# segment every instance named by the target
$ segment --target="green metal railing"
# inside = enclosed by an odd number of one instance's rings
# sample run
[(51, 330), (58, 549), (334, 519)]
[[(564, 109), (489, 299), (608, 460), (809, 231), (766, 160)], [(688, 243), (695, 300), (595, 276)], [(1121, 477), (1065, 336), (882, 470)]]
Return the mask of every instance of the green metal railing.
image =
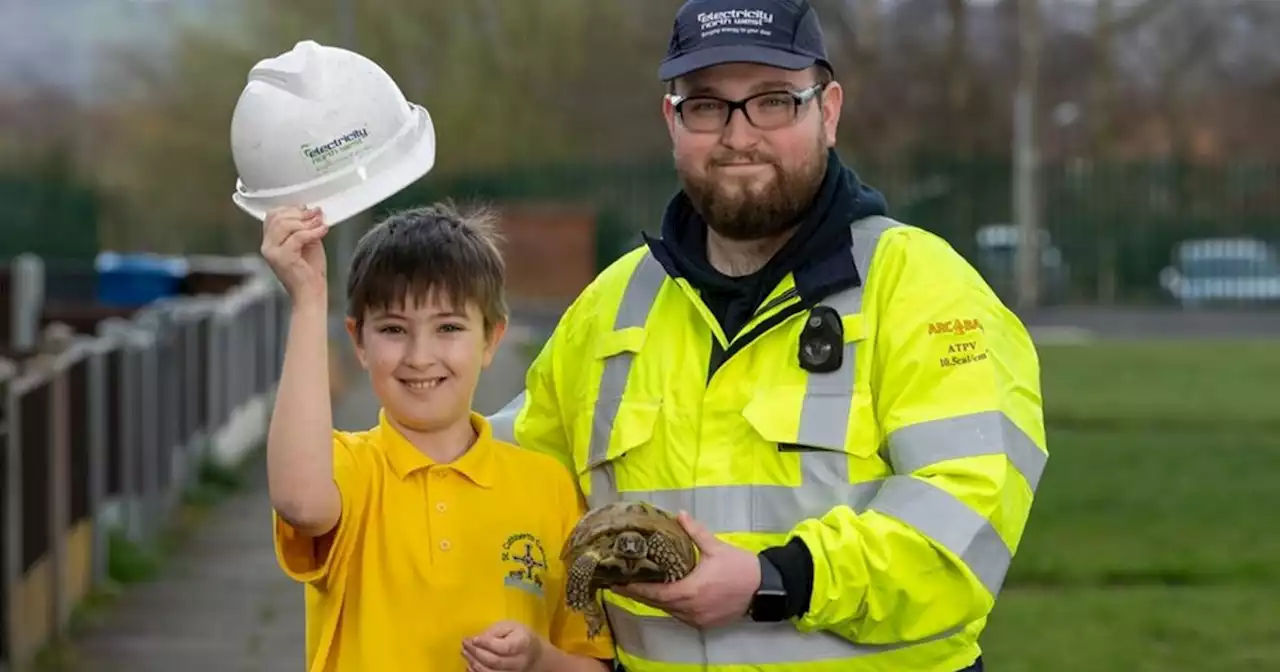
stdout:
[[(1280, 167), (1268, 165), (1193, 166), (1155, 162), (1091, 166), (1085, 163), (1046, 165), (1041, 174), (1042, 225), (1047, 235), (1046, 258), (1041, 274), (1047, 303), (1140, 304), (1172, 300), (1160, 282), (1161, 271), (1173, 261), (1174, 247), (1184, 240), (1214, 237), (1254, 237), (1280, 246)], [(656, 232), (665, 203), (679, 184), (668, 159), (629, 164), (530, 166), (466, 175), (433, 174), (382, 206), (384, 211), (441, 198), (495, 202), (528, 201), (590, 202), (600, 209), (598, 264), (603, 266), (636, 243), (638, 231)], [(891, 216), (939, 234), (978, 266), (1001, 293), (1011, 293), (1012, 250), (980, 245), (980, 238), (996, 239), (999, 229), (985, 228), (1010, 223), (1012, 170), (1009, 160), (924, 157), (887, 163), (849, 161), (862, 178), (887, 194)]]
[[(1237, 163), (1217, 166), (1156, 162), (1094, 165), (1080, 162), (1045, 165), (1040, 179), (1046, 242), (1042, 282), (1047, 303), (1133, 305), (1173, 300), (1160, 279), (1179, 242), (1208, 237), (1254, 237), (1280, 248), (1280, 166)], [(601, 267), (638, 243), (640, 231), (655, 232), (667, 202), (678, 185), (669, 157), (629, 162), (533, 165), (455, 175), (439, 169), (382, 205), (374, 214), (444, 198), (462, 201), (587, 203), (598, 208), (597, 264)], [(893, 217), (938, 233), (975, 264), (1002, 294), (1012, 294), (1012, 248), (978, 244), (981, 237), (997, 240), (999, 230), (986, 227), (1010, 222), (1012, 169), (1008, 159), (915, 156), (884, 163), (847, 158), (863, 179), (886, 193)], [(26, 250), (54, 258), (87, 259), (97, 252), (99, 198), (53, 169), (24, 177), (0, 177), (0, 260)]]

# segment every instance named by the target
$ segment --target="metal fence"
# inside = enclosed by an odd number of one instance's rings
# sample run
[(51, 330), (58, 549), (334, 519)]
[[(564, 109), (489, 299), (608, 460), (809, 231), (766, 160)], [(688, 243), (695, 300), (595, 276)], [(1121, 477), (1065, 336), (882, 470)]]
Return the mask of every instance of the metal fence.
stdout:
[(115, 535), (143, 544), (157, 541), (188, 486), (194, 483), (205, 463), (234, 464), (262, 440), (282, 357), (287, 304), (277, 282), (259, 269), (225, 294), (179, 297), (150, 305), (126, 320), (114, 317), (98, 324), (95, 337), (81, 337), (59, 352), (36, 353), (24, 361), (16, 376), (0, 383), (4, 455), (0, 463), (0, 565), (0, 666), (21, 670), (42, 646), (63, 631), (76, 604), (96, 585), (106, 581), (109, 541)]

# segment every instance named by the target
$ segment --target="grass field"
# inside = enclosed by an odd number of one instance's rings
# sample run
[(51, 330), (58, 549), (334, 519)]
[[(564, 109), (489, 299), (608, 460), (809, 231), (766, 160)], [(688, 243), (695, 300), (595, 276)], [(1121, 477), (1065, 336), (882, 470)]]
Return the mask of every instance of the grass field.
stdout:
[(1258, 672), (1280, 668), (1280, 460), (1280, 341), (1240, 342), (1101, 344), (1041, 348), (1050, 458), (1020, 551), (983, 640), (989, 669), (1000, 672), (1153, 671)]

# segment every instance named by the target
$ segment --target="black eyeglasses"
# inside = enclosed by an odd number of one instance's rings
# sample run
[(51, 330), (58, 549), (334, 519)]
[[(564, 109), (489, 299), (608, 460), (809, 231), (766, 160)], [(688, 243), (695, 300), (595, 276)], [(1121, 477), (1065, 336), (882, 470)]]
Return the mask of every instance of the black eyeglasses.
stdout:
[(825, 84), (818, 84), (800, 91), (770, 91), (760, 93), (735, 101), (713, 96), (693, 96), (687, 97), (671, 94), (666, 96), (673, 106), (682, 125), (691, 132), (704, 133), (719, 132), (727, 125), (735, 110), (742, 110), (744, 116), (751, 125), (760, 130), (774, 130), (788, 126), (795, 122), (801, 108), (825, 88)]

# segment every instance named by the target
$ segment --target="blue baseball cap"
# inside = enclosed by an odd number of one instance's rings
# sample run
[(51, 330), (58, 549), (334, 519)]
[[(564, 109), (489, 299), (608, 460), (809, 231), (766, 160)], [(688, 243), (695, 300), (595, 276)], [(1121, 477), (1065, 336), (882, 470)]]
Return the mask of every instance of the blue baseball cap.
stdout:
[(733, 62), (750, 62), (791, 70), (799, 70), (818, 64), (831, 69), (818, 16), (807, 0), (688, 0), (677, 13), (667, 54), (659, 69), (659, 80), (668, 81), (706, 67)]

